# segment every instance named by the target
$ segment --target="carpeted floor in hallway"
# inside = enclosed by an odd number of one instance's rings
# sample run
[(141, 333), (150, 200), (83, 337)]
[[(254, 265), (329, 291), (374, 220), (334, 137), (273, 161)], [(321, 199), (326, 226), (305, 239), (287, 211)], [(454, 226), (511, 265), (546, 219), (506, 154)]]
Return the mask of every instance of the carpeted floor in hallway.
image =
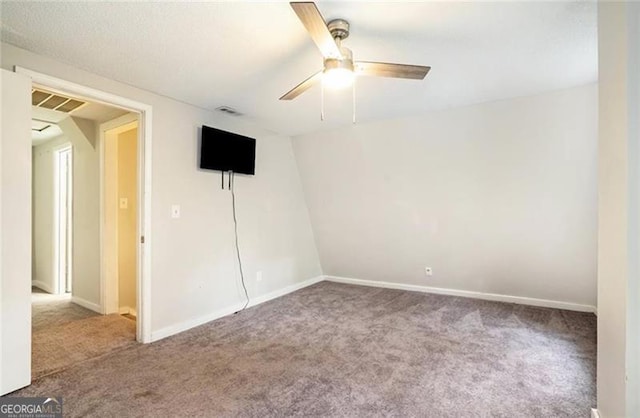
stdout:
[(595, 401), (596, 317), (589, 314), (411, 292), (323, 282), (272, 301), (148, 345), (133, 345), (36, 380), (33, 385), (13, 394), (20, 396), (63, 396), (65, 416), (127, 417), (132, 416), (350, 416), (479, 417), (587, 417)]
[(136, 343), (135, 339), (136, 327), (136, 322), (116, 314), (103, 316), (71, 302), (69, 295), (50, 295), (36, 288), (32, 288), (32, 378), (37, 379), (45, 375), (71, 367), (76, 364), (114, 351)]

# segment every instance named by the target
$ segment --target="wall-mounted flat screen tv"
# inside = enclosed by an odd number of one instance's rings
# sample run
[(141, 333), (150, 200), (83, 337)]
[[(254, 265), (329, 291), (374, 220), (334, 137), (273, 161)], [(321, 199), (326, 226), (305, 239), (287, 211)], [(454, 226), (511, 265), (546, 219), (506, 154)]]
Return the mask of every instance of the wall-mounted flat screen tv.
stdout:
[(200, 156), (200, 168), (204, 169), (224, 171), (231, 171), (238, 173), (251, 175), (255, 175), (255, 158), (256, 140), (252, 138), (214, 128), (202, 125)]

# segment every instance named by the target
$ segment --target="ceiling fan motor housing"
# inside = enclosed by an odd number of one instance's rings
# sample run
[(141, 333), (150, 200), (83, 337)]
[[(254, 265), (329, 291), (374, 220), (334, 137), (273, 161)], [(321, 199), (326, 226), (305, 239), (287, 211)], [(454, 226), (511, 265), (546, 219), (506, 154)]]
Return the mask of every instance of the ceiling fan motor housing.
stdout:
[(327, 26), (331, 35), (334, 39), (345, 40), (349, 35), (349, 29), (350, 27), (349, 22), (343, 19), (335, 19), (328, 22)]

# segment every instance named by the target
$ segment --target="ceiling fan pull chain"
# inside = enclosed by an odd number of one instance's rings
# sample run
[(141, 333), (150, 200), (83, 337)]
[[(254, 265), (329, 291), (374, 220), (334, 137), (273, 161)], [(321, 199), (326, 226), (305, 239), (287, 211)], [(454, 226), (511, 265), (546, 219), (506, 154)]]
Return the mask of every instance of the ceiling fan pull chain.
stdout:
[(352, 86), (352, 123), (355, 124), (356, 122), (356, 84), (357, 77), (354, 77), (353, 83)]
[(324, 121), (324, 81), (322, 81), (321, 84), (321, 105), (320, 120), (323, 121)]

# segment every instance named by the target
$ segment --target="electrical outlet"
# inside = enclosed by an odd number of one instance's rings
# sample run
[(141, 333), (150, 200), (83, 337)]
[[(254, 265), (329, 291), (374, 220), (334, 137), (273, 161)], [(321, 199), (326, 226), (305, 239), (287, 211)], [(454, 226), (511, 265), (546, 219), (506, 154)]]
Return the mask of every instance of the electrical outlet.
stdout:
[(175, 204), (171, 206), (171, 218), (175, 219), (180, 218), (180, 205), (177, 205)]
[(432, 276), (433, 274), (432, 268), (430, 267), (425, 267), (425, 275), (428, 276)]
[(262, 281), (263, 277), (262, 271), (258, 271), (256, 274), (256, 281), (258, 282)]

